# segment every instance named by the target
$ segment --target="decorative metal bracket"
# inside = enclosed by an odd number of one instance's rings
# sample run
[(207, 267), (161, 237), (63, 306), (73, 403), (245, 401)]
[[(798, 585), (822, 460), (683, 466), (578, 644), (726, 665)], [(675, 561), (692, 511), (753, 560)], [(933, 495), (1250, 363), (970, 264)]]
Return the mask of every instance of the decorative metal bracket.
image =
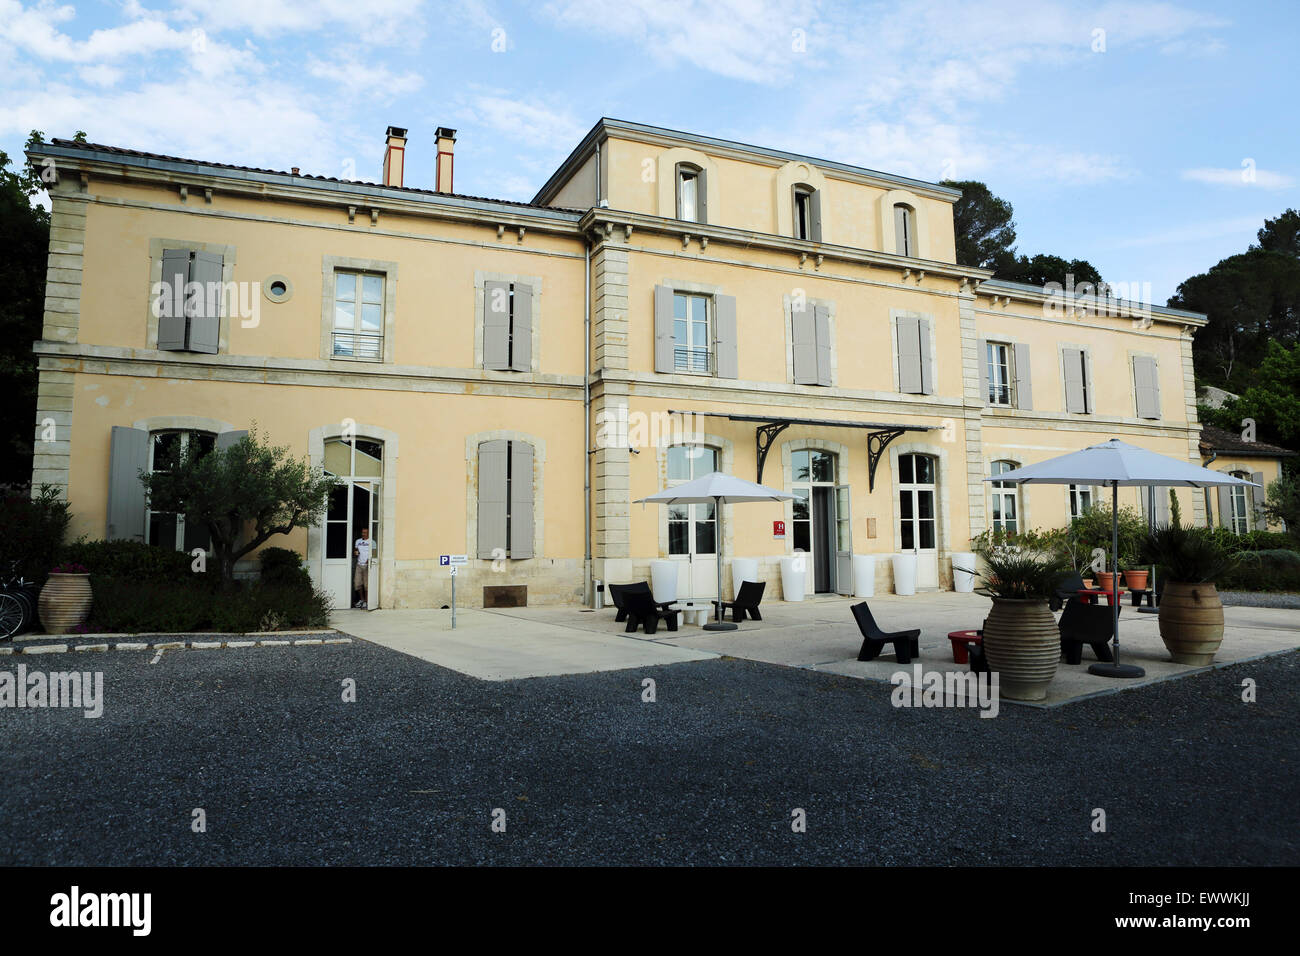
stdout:
[(905, 429), (900, 428), (871, 432), (868, 435), (869, 483), (869, 492), (873, 492), (875, 476), (878, 463), (889, 443), (896, 438), (905, 433)]
[(756, 431), (757, 465), (757, 483), (762, 484), (764, 467), (767, 455), (777, 436), (789, 426), (789, 422), (778, 422), (757, 426)]

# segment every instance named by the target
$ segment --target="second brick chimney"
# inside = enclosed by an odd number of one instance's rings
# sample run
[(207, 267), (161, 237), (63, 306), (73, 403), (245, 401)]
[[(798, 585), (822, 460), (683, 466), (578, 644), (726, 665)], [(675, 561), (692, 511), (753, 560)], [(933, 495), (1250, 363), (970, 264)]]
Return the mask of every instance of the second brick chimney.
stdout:
[(435, 188), (437, 192), (453, 193), (454, 149), (456, 130), (439, 126), (435, 132), (437, 154), (436, 159), (436, 177)]
[(386, 133), (386, 145), (383, 166), (383, 185), (401, 187), (403, 183), (404, 167), (404, 155), (406, 143), (406, 129), (390, 126)]

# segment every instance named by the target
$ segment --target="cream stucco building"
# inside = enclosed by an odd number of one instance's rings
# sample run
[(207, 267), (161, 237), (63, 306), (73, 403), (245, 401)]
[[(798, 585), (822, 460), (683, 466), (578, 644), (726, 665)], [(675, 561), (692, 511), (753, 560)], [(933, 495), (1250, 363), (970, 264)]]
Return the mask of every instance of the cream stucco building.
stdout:
[[(341, 478), (323, 524), (280, 541), (303, 551), (314, 576), (347, 604), (350, 540), (368, 523), (377, 542), (372, 606), (441, 606), (450, 593), (440, 554), (468, 553), (459, 581), (461, 599), (480, 604), (489, 588), (526, 586), (529, 604), (591, 601), (592, 582), (644, 579), (651, 559), (679, 561), (683, 587), (710, 597), (717, 524), (707, 508), (644, 509), (632, 500), (713, 468), (793, 491), (796, 502), (725, 509), (724, 553), (761, 559), (761, 575), (775, 583), (778, 557), (806, 550), (811, 591), (847, 591), (851, 554), (917, 553), (920, 587), (948, 586), (951, 556), (987, 527), (1058, 526), (1090, 501), (1092, 489), (989, 487), (983, 477), (1113, 437), (1200, 462), (1190, 346), (1204, 315), (1007, 283), (955, 262), (951, 189), (844, 164), (605, 118), (595, 126), (529, 204), (478, 198), (453, 192), (454, 131), (440, 128), (424, 159), (438, 169), (435, 191), (402, 187), (407, 131), (389, 128), (382, 183), (363, 183), (186, 160), (58, 139), (28, 154), (57, 168), (40, 377), (34, 482), (61, 485), (73, 505), (75, 534), (141, 539), (180, 549), (202, 544), (202, 532), (148, 509), (136, 476), (177, 443), (224, 444), (252, 426)], [(195, 285), (221, 294), (168, 309), (157, 293)], [(1206, 521), (1204, 497), (1181, 491), (1182, 513)]]

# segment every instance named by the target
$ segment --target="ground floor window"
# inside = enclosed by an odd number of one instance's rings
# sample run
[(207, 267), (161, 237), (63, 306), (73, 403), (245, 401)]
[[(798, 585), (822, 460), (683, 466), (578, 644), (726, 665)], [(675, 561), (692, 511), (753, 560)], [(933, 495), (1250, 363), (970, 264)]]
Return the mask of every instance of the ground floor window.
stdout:
[(1073, 519), (1081, 516), (1091, 509), (1093, 502), (1093, 492), (1090, 486), (1069, 485), (1069, 499), (1070, 517)]
[(935, 461), (931, 456), (915, 454), (899, 455), (898, 464), (898, 485), (901, 546), (903, 550), (930, 550), (936, 548)]
[[(715, 506), (709, 503), (687, 505), (672, 505), (668, 507), (668, 553), (673, 556), (698, 555), (717, 555), (717, 518)], [(669, 486), (696, 479), (718, 470), (718, 453), (716, 449), (700, 445), (670, 446), (667, 451), (667, 477)]]
[[(1248, 533), (1251, 528), (1249, 513), (1250, 502), (1247, 486), (1231, 486), (1229, 495), (1230, 511), (1229, 520), (1226, 522), (1233, 532), (1240, 535)], [(1247, 481), (1251, 480), (1250, 474), (1234, 472), (1233, 476)]]
[[(185, 514), (148, 510), (146, 514), (146, 540), (150, 544), (169, 549), (189, 552), (197, 549), (210, 550), (210, 536), (206, 526), (197, 522), (186, 522)], [(149, 470), (154, 473), (165, 473), (171, 470), (183, 455), (206, 455), (214, 449), (216, 437), (213, 433), (195, 430), (164, 430), (150, 433)]]

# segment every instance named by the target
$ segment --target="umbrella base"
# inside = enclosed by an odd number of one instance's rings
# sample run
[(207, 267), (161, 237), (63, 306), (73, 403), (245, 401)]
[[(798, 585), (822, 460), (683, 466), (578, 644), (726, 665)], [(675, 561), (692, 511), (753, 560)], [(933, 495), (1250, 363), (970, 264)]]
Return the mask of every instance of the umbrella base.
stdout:
[(1143, 606), (1138, 608), (1138, 613), (1151, 614), (1158, 614), (1160, 609), (1153, 607)]
[(737, 624), (729, 622), (720, 622), (714, 621), (701, 626), (703, 630), (716, 631), (730, 631), (739, 629)]
[(1136, 678), (1145, 676), (1145, 669), (1134, 665), (1102, 662), (1089, 665), (1088, 672), (1098, 676), (1117, 678)]

